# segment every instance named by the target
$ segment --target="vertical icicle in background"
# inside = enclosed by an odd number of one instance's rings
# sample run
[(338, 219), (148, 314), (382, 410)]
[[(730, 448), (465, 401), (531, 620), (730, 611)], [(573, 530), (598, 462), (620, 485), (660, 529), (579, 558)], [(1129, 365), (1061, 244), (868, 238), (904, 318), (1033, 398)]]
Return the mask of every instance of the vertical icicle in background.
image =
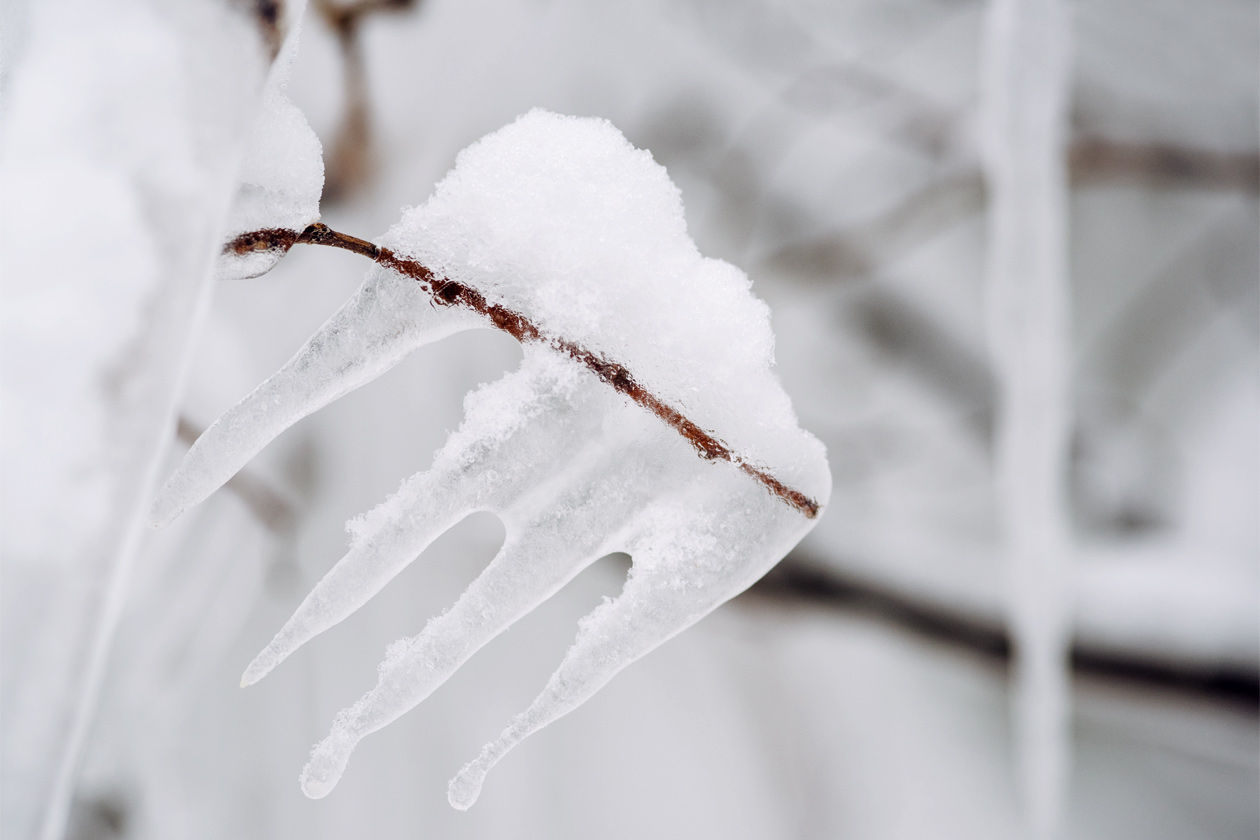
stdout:
[(1013, 691), (1014, 737), (1018, 783), (1034, 838), (1054, 837), (1066, 781), (1068, 754), (1069, 545), (1064, 510), (1064, 477), (1069, 429), (1068, 386), (1070, 335), (1066, 243), (1066, 153), (1070, 66), (1069, 20), (1063, 0), (992, 0), (987, 15), (981, 70), (981, 138), (989, 196), (986, 314), (989, 347), (1002, 390), (994, 463), (1008, 558), (1009, 618), (1016, 656)]

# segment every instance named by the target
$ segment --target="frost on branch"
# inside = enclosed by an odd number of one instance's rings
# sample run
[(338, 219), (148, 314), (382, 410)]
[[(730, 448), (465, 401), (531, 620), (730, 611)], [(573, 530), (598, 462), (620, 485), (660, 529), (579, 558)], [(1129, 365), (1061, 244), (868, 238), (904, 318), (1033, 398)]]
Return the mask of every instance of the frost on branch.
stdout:
[[(508, 533), (502, 550), (449, 611), (431, 620), (420, 635), (391, 645), (374, 689), (339, 716), (302, 775), (307, 795), (323, 796), (336, 784), (357, 741), (421, 702), (480, 647), (607, 552), (627, 551), (634, 563), (623, 593), (582, 620), (577, 640), (536, 702), (451, 783), (451, 804), (465, 809), (475, 800), (486, 772), (516, 743), (583, 702), (621, 669), (753, 583), (807, 533), (831, 488), (822, 444), (801, 429), (772, 371), (773, 343), (767, 308), (751, 295), (747, 278), (731, 265), (702, 257), (687, 234), (679, 192), (648, 153), (634, 149), (609, 123), (534, 112), (466, 149), (425, 206), (408, 210), (378, 245), (352, 245), (376, 262), (358, 293), (280, 370), (203, 434), (154, 504), (153, 521), (160, 525), (210, 494), (274, 437), (302, 417), (384, 372), (413, 349), (460, 330), (494, 325), (523, 340), (526, 355), (518, 370), (467, 397), (465, 420), (436, 456), (432, 468), (406, 481), (395, 496), (351, 524), (351, 548), (244, 673), (244, 684), (258, 680), (302, 644), (355, 611), (449, 527), (476, 510), (500, 515)], [(335, 234), (316, 226), (301, 241), (321, 241)]]

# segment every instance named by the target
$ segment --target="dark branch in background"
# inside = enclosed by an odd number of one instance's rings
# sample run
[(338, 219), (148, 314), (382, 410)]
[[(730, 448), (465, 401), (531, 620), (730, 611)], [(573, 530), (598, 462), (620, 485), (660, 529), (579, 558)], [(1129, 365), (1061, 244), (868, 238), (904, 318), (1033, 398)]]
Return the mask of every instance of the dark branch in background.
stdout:
[(1228, 189), (1260, 193), (1260, 155), (1253, 153), (1223, 153), (1165, 144), (1128, 144), (1099, 139), (1084, 139), (1076, 142), (1071, 148), (1069, 161), (1072, 184), (1077, 186), (1109, 182), (1134, 181), (1166, 186), (1206, 189)]
[(285, 36), (280, 24), (285, 8), (284, 0), (254, 0), (252, 7), (253, 14), (268, 51), (270, 60), (274, 60), (278, 54)]
[(337, 38), (341, 53), (344, 75), (344, 111), (327, 162), (323, 201), (331, 204), (346, 199), (367, 184), (373, 172), (374, 158), (368, 91), (360, 33), (360, 24), (366, 16), (383, 11), (392, 12), (407, 10), (415, 6), (415, 0), (361, 0), (344, 4), (329, 0), (315, 0), (314, 8)]
[[(1012, 657), (1010, 637), (1002, 624), (924, 600), (919, 600), (869, 583), (856, 581), (833, 571), (822, 571), (817, 560), (807, 560), (794, 551), (740, 598), (741, 603), (807, 602), (881, 619), (922, 636), (968, 650), (1002, 666), (1008, 666)], [(1078, 640), (1071, 646), (1070, 661), (1075, 675), (1127, 682), (1147, 687), (1168, 689), (1207, 696), (1260, 712), (1260, 672), (1238, 668), (1204, 668), (1105, 649)]]
[(604, 358), (577, 343), (547, 334), (525, 316), (499, 304), (489, 303), (481, 292), (464, 284), (439, 277), (423, 265), (361, 239), (335, 231), (322, 224), (314, 224), (301, 233), (284, 229), (261, 230), (243, 234), (225, 245), (224, 252), (241, 255), (254, 251), (276, 250), (287, 251), (295, 244), (317, 244), (344, 249), (367, 257), (379, 265), (416, 280), (429, 294), (434, 304), (444, 306), (459, 306), (482, 315), (495, 327), (511, 335), (522, 343), (545, 343), (583, 365), (604, 382), (659, 418), (685, 438), (705, 460), (723, 460), (731, 463), (789, 505), (812, 520), (819, 512), (818, 502), (784, 484), (763, 469), (747, 461), (685, 416), (643, 387), (623, 365)]

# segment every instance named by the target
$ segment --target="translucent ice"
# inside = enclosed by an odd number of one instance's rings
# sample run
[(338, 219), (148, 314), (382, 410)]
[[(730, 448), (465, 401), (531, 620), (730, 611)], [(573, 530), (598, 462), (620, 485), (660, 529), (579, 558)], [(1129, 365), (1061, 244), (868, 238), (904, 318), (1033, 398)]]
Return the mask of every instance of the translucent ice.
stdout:
[(598, 558), (616, 550), (632, 554), (633, 566), (623, 594), (582, 620), (577, 641), (537, 701), (451, 783), (451, 804), (464, 809), (475, 800), (485, 774), (515, 743), (583, 702), (621, 669), (753, 583), (807, 532), (830, 492), (830, 478), (822, 445), (800, 427), (772, 371), (773, 341), (766, 307), (750, 295), (748, 279), (731, 265), (701, 257), (686, 232), (679, 192), (648, 153), (634, 149), (608, 122), (533, 112), (466, 149), (426, 205), (409, 210), (372, 253), (377, 263), (358, 292), (280, 371), (208, 429), (154, 504), (153, 519), (162, 523), (204, 498), (288, 424), (385, 371), (407, 352), (457, 330), (493, 324), (523, 339), (526, 355), (518, 370), (467, 397), (464, 420), (432, 464), (371, 513), (350, 523), (351, 549), (317, 586), (243, 676), (245, 685), (260, 679), (300, 645), (355, 611), (444, 531), (473, 511), (491, 510), (503, 519), (508, 537), (500, 553), (447, 613), (431, 620), (420, 635), (391, 645), (375, 688), (339, 716), (302, 775), (307, 795), (322, 797), (336, 784), (356, 742), (421, 702), (480, 647)]
[[(268, 86), (252, 126), (238, 177), (239, 183), (225, 230), (229, 244), (242, 234), (262, 230), (301, 231), (318, 220), (324, 173), (321, 144), (301, 112), (285, 95), (282, 77)], [(292, 241), (279, 245), (274, 240), (224, 249), (216, 265), (217, 279), (241, 279), (255, 277), (267, 272), (283, 257)], [(287, 77), (288, 63), (276, 69)], [(292, 60), (289, 55), (280, 61)]]

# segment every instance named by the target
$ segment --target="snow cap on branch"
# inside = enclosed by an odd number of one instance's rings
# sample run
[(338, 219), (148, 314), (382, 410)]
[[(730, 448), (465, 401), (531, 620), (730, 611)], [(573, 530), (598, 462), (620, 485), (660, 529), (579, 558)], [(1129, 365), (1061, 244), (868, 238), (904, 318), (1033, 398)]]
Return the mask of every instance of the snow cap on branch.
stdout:
[[(767, 306), (751, 294), (747, 275), (727, 262), (703, 257), (688, 234), (680, 192), (648, 151), (635, 149), (608, 120), (563, 116), (536, 109), (461, 151), (455, 166), (424, 205), (408, 210), (381, 243), (428, 266), (435, 274), (480, 290), (489, 300), (524, 314), (551, 336), (561, 337), (627, 367), (638, 383), (750, 460), (772, 466), (789, 483), (799, 482), (822, 446), (799, 430), (791, 404), (772, 371), (775, 345)], [(802, 491), (816, 493), (820, 476)]]

